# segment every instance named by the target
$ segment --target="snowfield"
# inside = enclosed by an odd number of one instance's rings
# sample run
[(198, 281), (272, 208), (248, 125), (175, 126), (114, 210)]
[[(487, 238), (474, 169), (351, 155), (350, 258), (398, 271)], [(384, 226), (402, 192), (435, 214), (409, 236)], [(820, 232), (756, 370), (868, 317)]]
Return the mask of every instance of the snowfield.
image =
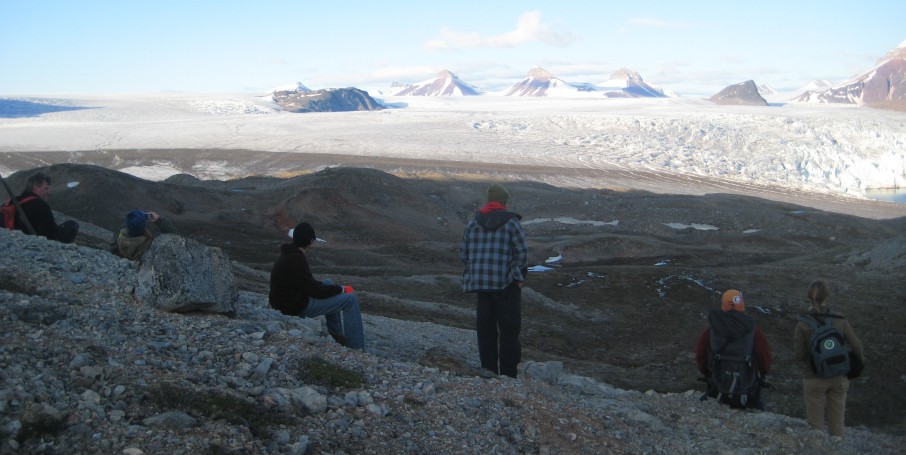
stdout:
[[(799, 103), (765, 107), (715, 105), (707, 101), (687, 98), (635, 99), (522, 98), (493, 96), (459, 97), (385, 97), (380, 100), (391, 108), (382, 111), (298, 114), (283, 112), (268, 97), (250, 94), (172, 94), (0, 97), (0, 152), (23, 152), (151, 149), (248, 150), (277, 152), (310, 153), (556, 167), (590, 170), (664, 173), (802, 191), (862, 198), (867, 188), (906, 188), (906, 114), (847, 106), (821, 106)], [(148, 167), (123, 169), (142, 177), (162, 179), (182, 171), (159, 162)], [(228, 163), (211, 163), (219, 178), (243, 175), (242, 169), (231, 169)], [(593, 177), (572, 183), (596, 187)], [(0, 161), (0, 172), (16, 171)], [(198, 166), (198, 177), (206, 178), (205, 166)]]

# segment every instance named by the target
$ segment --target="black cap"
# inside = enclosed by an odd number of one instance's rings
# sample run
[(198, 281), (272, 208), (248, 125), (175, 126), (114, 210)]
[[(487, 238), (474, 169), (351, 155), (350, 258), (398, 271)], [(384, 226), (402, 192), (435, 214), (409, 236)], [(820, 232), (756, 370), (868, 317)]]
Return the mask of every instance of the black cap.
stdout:
[(294, 228), (293, 235), (293, 244), (298, 247), (308, 247), (316, 238), (314, 229), (308, 222), (301, 222)]

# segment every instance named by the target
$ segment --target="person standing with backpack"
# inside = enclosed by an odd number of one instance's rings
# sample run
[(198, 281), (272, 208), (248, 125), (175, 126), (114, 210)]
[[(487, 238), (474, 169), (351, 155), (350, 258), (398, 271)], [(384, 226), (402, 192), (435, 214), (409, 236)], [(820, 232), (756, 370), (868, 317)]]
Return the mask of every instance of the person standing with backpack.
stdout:
[[(802, 366), (804, 400), (807, 424), (814, 429), (824, 430), (826, 416), (828, 432), (833, 436), (842, 438), (844, 434), (845, 403), (849, 386), (849, 379), (846, 372), (834, 371), (833, 359), (821, 353), (825, 348), (834, 349), (842, 334), (845, 345), (852, 353), (857, 363), (864, 363), (863, 345), (846, 319), (839, 312), (831, 312), (829, 301), (830, 294), (827, 280), (819, 279), (810, 284), (807, 293), (812, 312), (801, 318), (794, 331), (794, 357)], [(828, 332), (823, 326), (831, 325), (836, 335), (832, 333), (820, 339), (814, 335), (818, 332)], [(830, 359), (824, 367), (819, 360), (825, 357)]]
[(696, 363), (707, 384), (707, 389), (701, 400), (708, 396), (718, 399), (720, 403), (739, 409), (752, 408), (764, 410), (765, 406), (761, 394), (761, 389), (765, 382), (764, 378), (770, 371), (772, 359), (771, 349), (763, 332), (755, 326), (754, 322), (745, 312), (745, 303), (743, 295), (740, 291), (732, 289), (722, 293), (721, 309), (712, 309), (709, 313), (709, 327), (702, 332), (696, 341), (695, 348)]

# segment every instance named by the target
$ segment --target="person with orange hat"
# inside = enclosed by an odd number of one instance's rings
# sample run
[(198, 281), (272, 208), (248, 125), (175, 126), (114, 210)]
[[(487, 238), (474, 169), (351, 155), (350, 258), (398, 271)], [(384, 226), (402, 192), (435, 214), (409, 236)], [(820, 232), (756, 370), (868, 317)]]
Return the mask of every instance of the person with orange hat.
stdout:
[(718, 398), (720, 402), (735, 408), (753, 408), (764, 410), (764, 403), (761, 396), (761, 388), (764, 383), (764, 377), (769, 373), (772, 359), (771, 349), (763, 332), (755, 326), (754, 322), (745, 312), (745, 299), (739, 290), (731, 289), (723, 293), (721, 300), (721, 308), (709, 310), (709, 327), (702, 332), (696, 341), (695, 348), (696, 363), (708, 386), (703, 399), (707, 396)]

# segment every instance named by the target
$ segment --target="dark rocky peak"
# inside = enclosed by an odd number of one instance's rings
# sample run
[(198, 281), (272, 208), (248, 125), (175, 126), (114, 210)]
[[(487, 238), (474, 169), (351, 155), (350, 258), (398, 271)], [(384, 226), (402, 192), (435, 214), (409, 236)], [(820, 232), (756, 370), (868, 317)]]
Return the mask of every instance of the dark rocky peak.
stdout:
[(716, 104), (725, 105), (744, 105), (765, 106), (769, 105), (759, 92), (758, 88), (753, 80), (749, 80), (741, 83), (728, 86), (710, 98), (708, 99)]
[(327, 89), (305, 92), (275, 92), (273, 97), (275, 102), (287, 111), (303, 113), (308, 112), (329, 112), (352, 111), (379, 110), (384, 108), (366, 92), (351, 86), (351, 88)]

